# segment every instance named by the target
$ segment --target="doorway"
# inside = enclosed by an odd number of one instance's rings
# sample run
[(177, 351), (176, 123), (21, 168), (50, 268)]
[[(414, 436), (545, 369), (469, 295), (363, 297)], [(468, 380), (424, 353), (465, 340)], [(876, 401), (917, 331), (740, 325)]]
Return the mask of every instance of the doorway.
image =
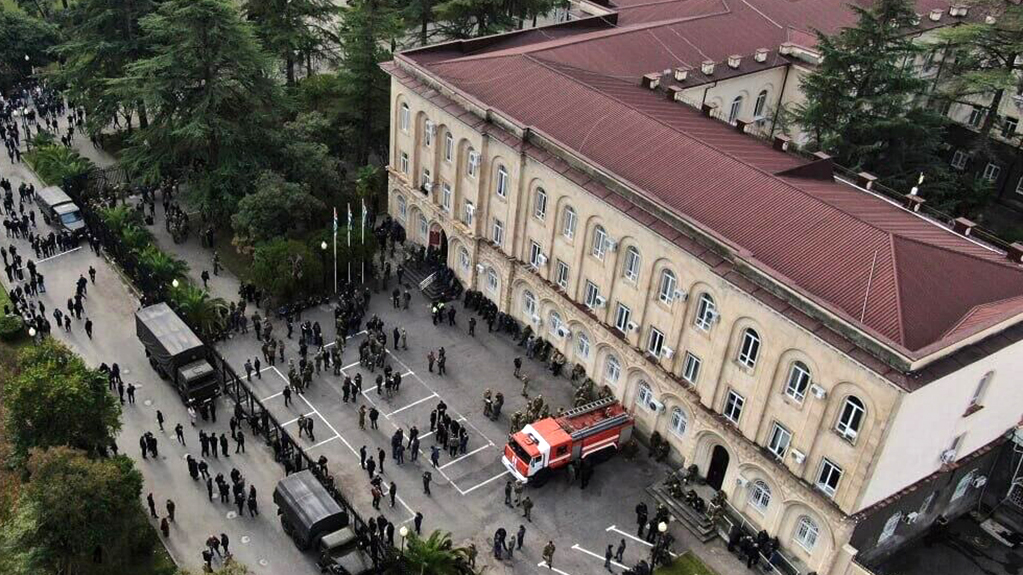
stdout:
[(716, 445), (713, 450), (707, 473), (707, 484), (716, 490), (720, 490), (729, 465), (730, 456), (727, 450), (720, 445)]

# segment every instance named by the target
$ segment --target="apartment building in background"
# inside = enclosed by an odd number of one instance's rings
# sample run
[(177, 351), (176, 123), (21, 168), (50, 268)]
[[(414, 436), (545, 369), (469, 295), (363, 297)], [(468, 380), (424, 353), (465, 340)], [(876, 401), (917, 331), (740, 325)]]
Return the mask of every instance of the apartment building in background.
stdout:
[[(968, 220), (948, 227), (921, 215), (919, 195), (894, 200), (876, 193), (871, 174), (845, 175), (822, 153), (810, 159), (789, 153), (772, 114), (780, 103), (799, 100), (797, 77), (813, 65), (811, 28), (832, 32), (855, 21), (842, 0), (673, 0), (588, 7), (592, 14), (566, 23), (472, 40), (455, 41), (401, 53), (384, 66), (392, 78), (388, 213), (405, 227), (410, 241), (439, 249), (458, 279), (540, 334), (600, 384), (607, 385), (635, 416), (641, 436), (657, 431), (671, 442), (673, 461), (697, 468), (748, 522), (777, 536), (793, 572), (843, 575), (890, 553), (943, 515), (953, 516), (975, 506), (999, 454), (1023, 418), (1023, 245), (995, 247), (974, 239)], [(948, 4), (925, 0), (920, 25), (922, 35), (950, 17)]]

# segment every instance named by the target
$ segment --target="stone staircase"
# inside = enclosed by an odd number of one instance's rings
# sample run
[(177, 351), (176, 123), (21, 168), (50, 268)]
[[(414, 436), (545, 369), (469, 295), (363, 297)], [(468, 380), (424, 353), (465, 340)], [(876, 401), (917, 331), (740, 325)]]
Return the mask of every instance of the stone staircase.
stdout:
[(419, 264), (410, 263), (405, 265), (405, 271), (403, 279), (403, 283), (411, 288), (419, 288), (427, 299), (432, 302), (439, 301), (441, 294), (441, 287), (438, 282), (433, 281), (435, 271), (428, 266)]
[(698, 513), (682, 501), (674, 498), (668, 493), (665, 483), (661, 481), (647, 488), (647, 492), (651, 494), (657, 502), (666, 506), (670, 514), (703, 543), (711, 541), (719, 535), (717, 530), (713, 523), (706, 515)]

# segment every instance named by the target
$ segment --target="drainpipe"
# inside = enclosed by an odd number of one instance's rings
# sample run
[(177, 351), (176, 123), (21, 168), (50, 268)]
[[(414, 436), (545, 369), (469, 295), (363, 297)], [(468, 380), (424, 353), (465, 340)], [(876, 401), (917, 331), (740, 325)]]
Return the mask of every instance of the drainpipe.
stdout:
[(770, 134), (773, 138), (775, 131), (779, 115), (783, 105), (781, 104), (784, 92), (787, 85), (787, 80), (792, 64), (786, 66), (781, 89), (778, 100), (778, 104), (776, 107), (772, 120), (772, 124)]
[(718, 81), (715, 80), (705, 88), (701, 102), (700, 110), (702, 111), (703, 106), (705, 105), (708, 92), (711, 87), (716, 87)]

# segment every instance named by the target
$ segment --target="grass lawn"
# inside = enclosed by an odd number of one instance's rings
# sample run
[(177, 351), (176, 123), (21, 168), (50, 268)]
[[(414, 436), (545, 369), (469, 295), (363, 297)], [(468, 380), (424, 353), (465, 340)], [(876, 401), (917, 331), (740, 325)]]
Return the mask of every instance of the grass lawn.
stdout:
[(215, 234), (215, 248), (220, 257), (221, 264), (230, 272), (241, 280), (247, 282), (251, 280), (252, 255), (248, 254), (239, 253), (232, 242), (233, 234), (228, 230)]
[(655, 571), (655, 575), (718, 575), (708, 567), (690, 551), (685, 553), (679, 557), (669, 565), (660, 567)]
[[(177, 571), (177, 567), (171, 559), (162, 543), (158, 541), (152, 555), (148, 557), (141, 557), (135, 562), (116, 571), (117, 575), (174, 575)], [(86, 569), (86, 575), (113, 575), (109, 569), (102, 568)]]

